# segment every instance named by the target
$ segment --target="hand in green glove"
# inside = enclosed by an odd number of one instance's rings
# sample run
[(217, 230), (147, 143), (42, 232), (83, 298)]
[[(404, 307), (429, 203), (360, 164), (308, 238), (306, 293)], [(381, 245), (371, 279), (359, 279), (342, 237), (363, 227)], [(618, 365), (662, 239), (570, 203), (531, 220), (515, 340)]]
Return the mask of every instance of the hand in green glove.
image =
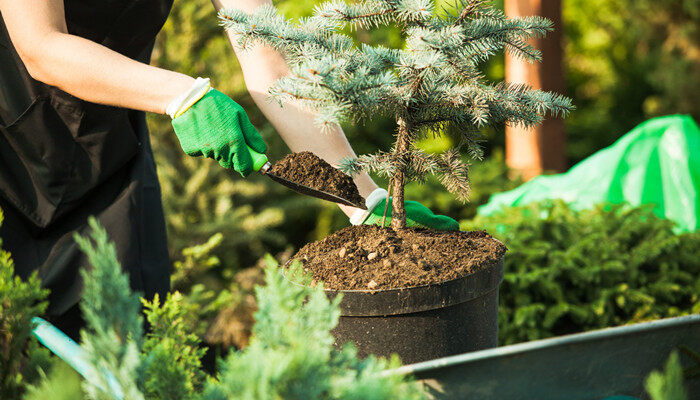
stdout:
[(255, 128), (249, 120), (243, 108), (226, 95), (216, 90), (211, 89), (187, 109), (172, 120), (172, 124), (184, 152), (191, 156), (202, 156), (214, 159), (224, 168), (232, 168), (245, 177), (251, 173), (253, 168), (253, 162), (248, 147), (259, 153), (267, 152), (267, 146)]
[[(415, 201), (405, 201), (405, 205), (408, 227), (427, 228), (438, 230), (459, 230), (459, 223), (455, 220), (447, 216), (434, 214), (430, 209)], [(381, 225), (383, 217), (386, 200), (386, 191), (383, 189), (377, 189), (367, 197), (366, 202), (369, 211), (358, 210), (358, 214), (351, 216), (351, 222), (355, 225), (363, 224), (368, 225)], [(390, 226), (391, 216), (392, 204), (390, 203), (387, 209), (386, 226)]]

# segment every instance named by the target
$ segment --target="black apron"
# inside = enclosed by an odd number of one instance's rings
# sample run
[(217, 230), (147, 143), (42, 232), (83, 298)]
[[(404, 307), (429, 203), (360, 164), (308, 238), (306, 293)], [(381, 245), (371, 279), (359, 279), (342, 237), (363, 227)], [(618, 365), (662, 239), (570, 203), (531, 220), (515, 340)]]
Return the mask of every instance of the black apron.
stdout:
[[(89, 103), (31, 78), (10, 41), (4, 22), (0, 19), (0, 208), (4, 211), (5, 220), (0, 230), (3, 246), (14, 258), (17, 274), (24, 279), (36, 270), (45, 287), (51, 290), (48, 317), (53, 320), (74, 309), (81, 296), (82, 286), (79, 270), (89, 264), (72, 239), (74, 233), (87, 234), (87, 218), (95, 215), (116, 245), (118, 260), (129, 275), (132, 288), (146, 297), (165, 294), (169, 288), (170, 268), (159, 185), (143, 112)], [(64, 0), (68, 32), (94, 41), (135, 60), (148, 64), (155, 37), (167, 18), (173, 0)]]

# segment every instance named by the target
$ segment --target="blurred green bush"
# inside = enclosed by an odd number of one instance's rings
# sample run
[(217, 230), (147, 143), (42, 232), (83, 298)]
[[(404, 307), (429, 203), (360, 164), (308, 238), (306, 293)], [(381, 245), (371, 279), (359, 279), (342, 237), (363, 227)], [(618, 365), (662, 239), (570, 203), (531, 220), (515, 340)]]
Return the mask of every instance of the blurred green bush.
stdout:
[(485, 229), (507, 245), (504, 280), (500, 288), (499, 329), (499, 343), (503, 345), (578, 332), (700, 312), (700, 232), (674, 235), (672, 222), (658, 217), (647, 207), (632, 208), (622, 205), (601, 205), (592, 210), (574, 211), (559, 200), (503, 210), (500, 214), (462, 222), (462, 229)]

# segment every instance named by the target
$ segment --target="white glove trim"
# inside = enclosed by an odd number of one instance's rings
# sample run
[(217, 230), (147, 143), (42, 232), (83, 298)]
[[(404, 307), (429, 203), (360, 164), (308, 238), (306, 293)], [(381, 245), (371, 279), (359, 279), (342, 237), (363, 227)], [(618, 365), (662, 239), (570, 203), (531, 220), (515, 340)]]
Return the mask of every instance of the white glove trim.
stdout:
[(187, 92), (183, 93), (168, 104), (166, 108), (166, 113), (173, 119), (179, 116), (183, 113), (204, 96), (211, 88), (209, 78), (204, 78), (198, 77), (195, 81), (192, 86)]
[(365, 204), (368, 210), (363, 210), (359, 209), (354, 212), (350, 218), (350, 223), (353, 225), (361, 225), (367, 219), (374, 209), (382, 200), (386, 198), (387, 194), (386, 190), (382, 188), (375, 189), (366, 199)]

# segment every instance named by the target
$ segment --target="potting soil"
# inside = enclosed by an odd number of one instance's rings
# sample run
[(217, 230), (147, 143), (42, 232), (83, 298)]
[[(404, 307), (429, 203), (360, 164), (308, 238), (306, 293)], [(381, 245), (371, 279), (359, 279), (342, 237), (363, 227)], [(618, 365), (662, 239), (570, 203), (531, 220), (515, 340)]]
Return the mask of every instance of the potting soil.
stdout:
[(290, 154), (278, 161), (270, 168), (269, 172), (286, 179), (315, 189), (324, 191), (350, 201), (356, 204), (364, 204), (365, 200), (360, 195), (358, 189), (350, 176), (335, 168), (328, 163), (309, 151)]
[(319, 241), (307, 244), (292, 258), (301, 261), (306, 271), (310, 272), (316, 281), (323, 281), (325, 289), (340, 290), (376, 290), (413, 287), (442, 282), (458, 278), (477, 271), (498, 261), (506, 251), (506, 246), (483, 231), (462, 232), (419, 229), (408, 228), (396, 231), (390, 228), (381, 228), (377, 226), (360, 225), (345, 228)]

